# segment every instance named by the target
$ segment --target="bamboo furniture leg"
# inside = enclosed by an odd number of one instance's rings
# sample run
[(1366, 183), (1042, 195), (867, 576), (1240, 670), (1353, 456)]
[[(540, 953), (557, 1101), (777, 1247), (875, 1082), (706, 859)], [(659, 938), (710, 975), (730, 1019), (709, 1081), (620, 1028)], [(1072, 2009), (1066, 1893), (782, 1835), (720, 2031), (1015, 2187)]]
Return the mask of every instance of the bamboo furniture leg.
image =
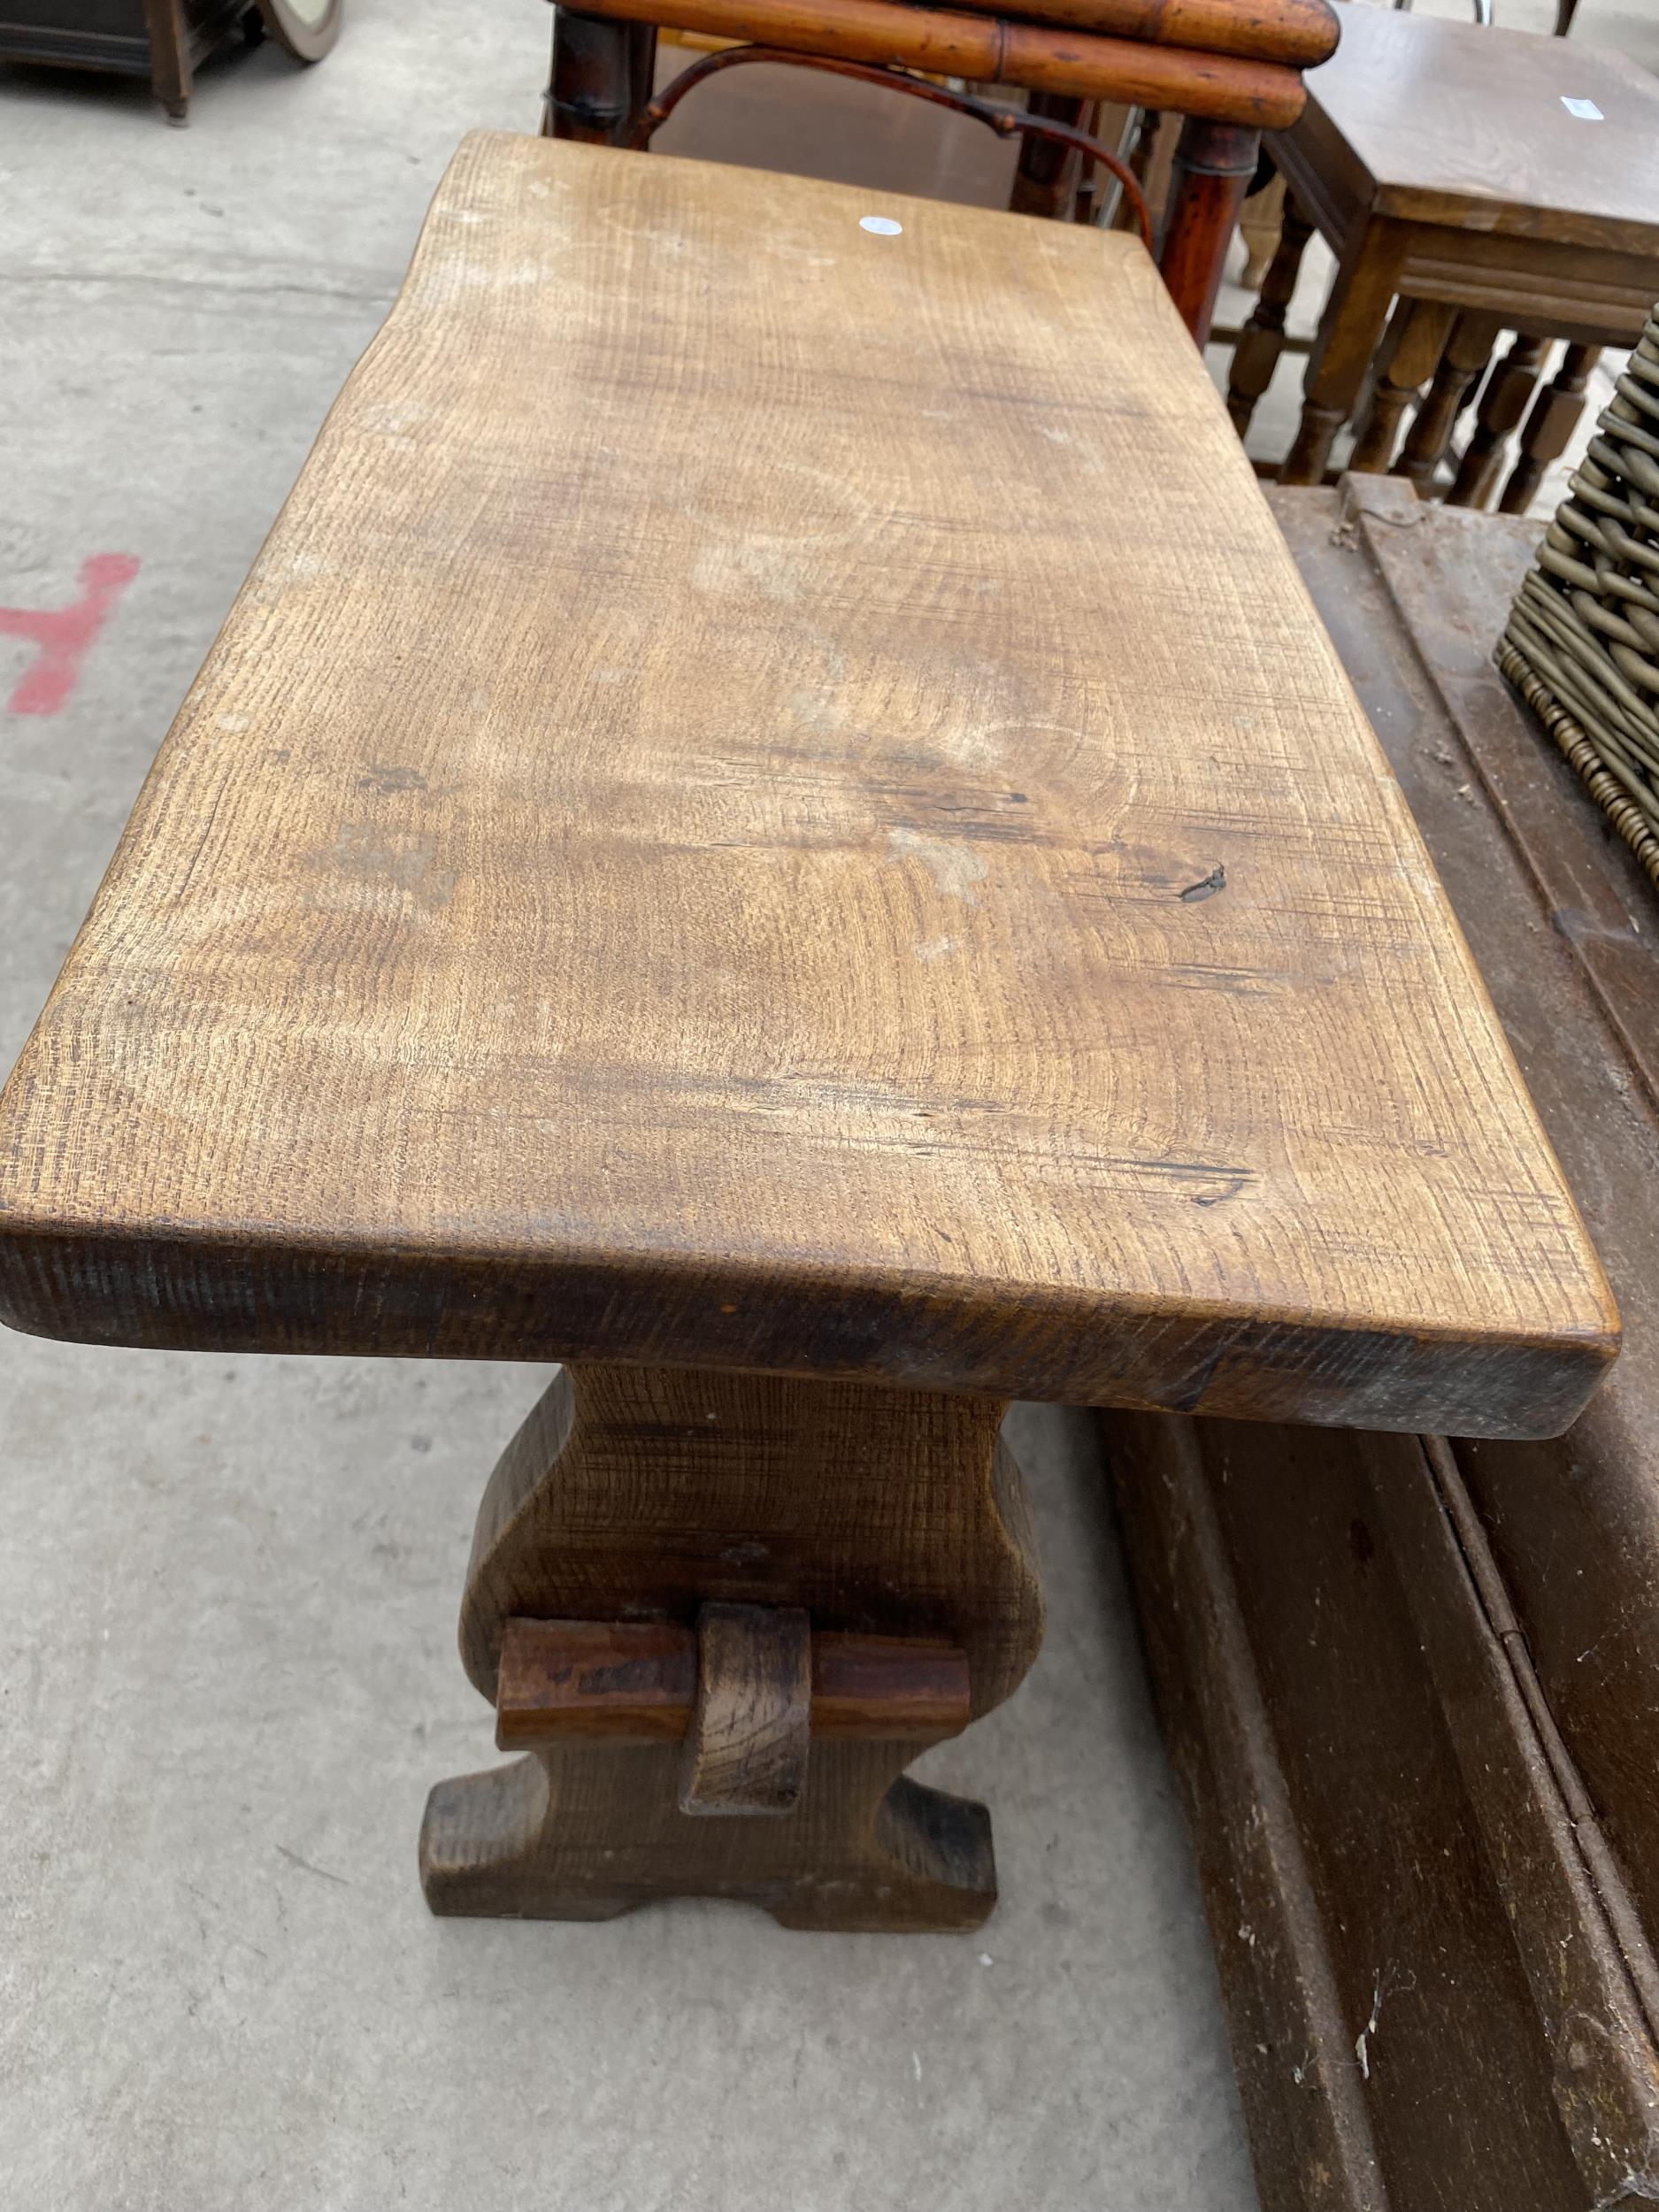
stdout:
[(650, 100), (657, 35), (655, 27), (585, 15), (560, 5), (555, 10), (551, 73), (545, 107), (543, 135), (597, 144), (619, 145), (626, 142), (637, 113)]
[(1183, 126), (1175, 153), (1171, 202), (1159, 265), (1166, 287), (1199, 347), (1207, 342), (1226, 251), (1248, 184), (1256, 173), (1260, 150), (1259, 130), (1188, 117)]
[(1484, 507), (1502, 465), (1504, 442), (1519, 424), (1534, 390), (1549, 349), (1549, 340), (1517, 334), (1487, 376), (1479, 401), (1476, 425), (1461, 458), (1448, 498), (1449, 505)]
[(1584, 409), (1588, 377), (1601, 350), (1597, 345), (1569, 344), (1555, 377), (1533, 399), (1521, 434), (1519, 453), (1499, 501), (1500, 512), (1525, 514), (1550, 464), (1564, 451)]
[(1293, 196), (1285, 194), (1279, 241), (1263, 281), (1256, 306), (1240, 334), (1233, 359), (1228, 392), (1228, 412), (1240, 438), (1247, 433), (1256, 407), (1267, 389), (1284, 348), (1286, 319), (1307, 245), (1313, 234), (1314, 224)]
[(1496, 315), (1467, 311), (1458, 317), (1445, 346), (1430, 389), (1419, 405), (1393, 472), (1411, 480), (1426, 495), (1449, 448), (1455, 422), (1474, 382), (1486, 368), (1501, 324)]
[(816, 1694), (810, 1748), (796, 1721), (794, 1748), (807, 1760), (797, 1803), (781, 1814), (741, 1800), (715, 1820), (682, 1809), (682, 1782), (696, 1750), (617, 1718), (618, 1686), (640, 1690), (625, 1649), (573, 1700), (565, 1669), (562, 1715), (515, 1764), (438, 1785), (427, 1807), (419, 1850), (424, 1889), (435, 1913), (605, 1919), (658, 1896), (709, 1895), (749, 1900), (789, 1927), (920, 1931), (976, 1927), (996, 1900), (988, 1816), (982, 1807), (912, 1783), (902, 1771), (929, 1743), (1006, 1699), (1037, 1655), (1042, 1602), (1019, 1474), (999, 1435), (1003, 1401), (818, 1380), (583, 1363), (564, 1369), (498, 1463), (480, 1509), (461, 1617), (461, 1653), (471, 1680), (498, 1709), (498, 1741), (534, 1740), (521, 1662), (503, 1674), (503, 1647), (586, 1632), (685, 1634), (700, 1623), (703, 1690), (711, 1667), (705, 1608), (764, 1609), (748, 1672), (724, 1661), (726, 1710), (703, 1732), (744, 1732), (733, 1709), (772, 1708), (772, 1750), (791, 1731), (775, 1676), (800, 1673), (792, 1611), (817, 1655), (846, 1637), (902, 1639), (895, 1658), (931, 1663), (942, 1644), (965, 1655), (965, 1700), (953, 1727), (901, 1699), (866, 1711), (861, 1731), (820, 1731)]
[(652, 97), (657, 67), (658, 30), (657, 25), (636, 23), (632, 26), (629, 52), (629, 93), (631, 117), (635, 117)]

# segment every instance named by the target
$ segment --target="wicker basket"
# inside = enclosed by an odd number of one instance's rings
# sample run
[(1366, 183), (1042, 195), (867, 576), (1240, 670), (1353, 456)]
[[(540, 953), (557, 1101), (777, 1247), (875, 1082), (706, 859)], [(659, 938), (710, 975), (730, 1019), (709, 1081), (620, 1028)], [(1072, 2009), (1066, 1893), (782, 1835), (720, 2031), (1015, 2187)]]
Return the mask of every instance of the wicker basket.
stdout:
[(1655, 311), (1617, 383), (1617, 395), (1601, 415), (1587, 453), (1522, 586), (1495, 655), (1500, 670), (1542, 718), (1553, 739), (1584, 780), (1655, 885), (1659, 887), (1659, 311)]

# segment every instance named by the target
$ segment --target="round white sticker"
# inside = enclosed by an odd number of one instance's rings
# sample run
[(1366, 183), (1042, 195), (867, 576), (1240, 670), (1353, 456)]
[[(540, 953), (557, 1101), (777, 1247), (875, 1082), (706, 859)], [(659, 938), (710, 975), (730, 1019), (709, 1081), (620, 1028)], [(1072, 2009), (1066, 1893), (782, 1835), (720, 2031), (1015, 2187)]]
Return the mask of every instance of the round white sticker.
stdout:
[(875, 215), (867, 215), (860, 219), (860, 227), (869, 233), (882, 236), (896, 236), (902, 234), (902, 227), (901, 222), (888, 217)]

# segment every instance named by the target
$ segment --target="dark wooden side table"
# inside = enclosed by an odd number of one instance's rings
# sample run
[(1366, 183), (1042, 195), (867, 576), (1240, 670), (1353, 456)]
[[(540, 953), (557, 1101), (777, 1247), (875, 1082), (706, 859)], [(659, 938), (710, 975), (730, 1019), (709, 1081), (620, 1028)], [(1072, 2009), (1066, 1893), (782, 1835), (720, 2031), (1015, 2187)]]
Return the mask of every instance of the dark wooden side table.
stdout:
[(1507, 364), (1499, 364), (1455, 498), (1483, 498), (1501, 465), (1502, 435), (1521, 420), (1549, 341), (1566, 340), (1570, 349), (1554, 388), (1540, 396), (1523, 434), (1525, 469), (1506, 504), (1525, 504), (1548, 460), (1563, 450), (1581, 408), (1586, 370), (1600, 346), (1633, 344), (1659, 292), (1659, 81), (1621, 56), (1544, 36), (1363, 6), (1347, 6), (1336, 55), (1309, 75), (1303, 116), (1268, 142), (1288, 186), (1282, 242), (1233, 357), (1228, 405), (1243, 432), (1284, 347), (1285, 316), (1306, 242), (1317, 228), (1337, 255), (1338, 272), (1309, 361), (1301, 426), (1278, 480), (1287, 484), (1317, 483), (1375, 361), (1375, 393), (1350, 467), (1366, 472), (1388, 468), (1407, 404), (1432, 379), (1400, 459), (1401, 472), (1425, 484), (1445, 455), (1457, 416), (1503, 329), (1520, 334)]
[(782, 177), (525, 138), (472, 137), (448, 173), (394, 314), (348, 385), (157, 762), (107, 880), (0, 1104), (0, 1311), (17, 1327), (113, 1344), (566, 1361), (486, 1491), (462, 1614), (463, 1657), (519, 1761), (434, 1793), (421, 1862), (434, 1910), (594, 1917), (679, 1893), (748, 1897), (798, 1927), (973, 1926), (995, 1897), (987, 1815), (906, 1778), (916, 1753), (1010, 1694), (1039, 1647), (1041, 1603), (1018, 1472), (997, 1435), (1010, 1395), (1476, 1434), (1555, 1432), (1578, 1411), (1617, 1346), (1611, 1299), (1418, 838), (1151, 260), (1125, 237)]
[(0, 61), (42, 64), (146, 78), (172, 122), (185, 122), (196, 68), (240, 30), (251, 44), (268, 32), (294, 58), (309, 63), (321, 58), (337, 41), (344, 0), (0, 0)]

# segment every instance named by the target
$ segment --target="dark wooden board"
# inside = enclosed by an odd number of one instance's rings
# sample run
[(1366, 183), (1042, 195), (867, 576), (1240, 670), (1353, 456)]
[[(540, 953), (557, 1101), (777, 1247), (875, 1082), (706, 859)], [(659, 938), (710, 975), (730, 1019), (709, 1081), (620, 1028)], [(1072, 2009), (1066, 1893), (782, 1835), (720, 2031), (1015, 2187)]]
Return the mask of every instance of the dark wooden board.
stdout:
[(1553, 1710), (1572, 1747), (1650, 1924), (1659, 1930), (1659, 1799), (1649, 1783), (1659, 1695), (1659, 905), (1643, 872), (1537, 722), (1493, 670), (1486, 655), (1540, 529), (1537, 524), (1418, 506), (1395, 482), (1349, 479), (1355, 499), (1342, 525), (1334, 494), (1274, 491), (1271, 503), (1393, 759), (1489, 982), (1526, 1078), (1588, 1217), (1625, 1317), (1626, 1350), (1611, 1383), (1559, 1446), (1457, 1442), (1458, 1466), (1480, 1509)]
[(1411, 803), (1603, 1254), (1626, 1316), (1627, 1356), (1571, 1434), (1550, 1444), (1316, 1435), (1290, 1428), (1111, 1417), (1105, 1422), (1166, 1730), (1193, 1824), (1263, 2202), (1288, 2212), (1583, 2212), (1653, 2198), (1659, 2075), (1659, 1818), (1651, 1782), (1659, 1709), (1659, 1109), (1642, 1062), (1659, 1010), (1652, 889), (1565, 763), (1490, 666), (1490, 649), (1539, 526), (1421, 505), (1398, 480), (1348, 478), (1344, 492), (1274, 490), (1270, 501)]

